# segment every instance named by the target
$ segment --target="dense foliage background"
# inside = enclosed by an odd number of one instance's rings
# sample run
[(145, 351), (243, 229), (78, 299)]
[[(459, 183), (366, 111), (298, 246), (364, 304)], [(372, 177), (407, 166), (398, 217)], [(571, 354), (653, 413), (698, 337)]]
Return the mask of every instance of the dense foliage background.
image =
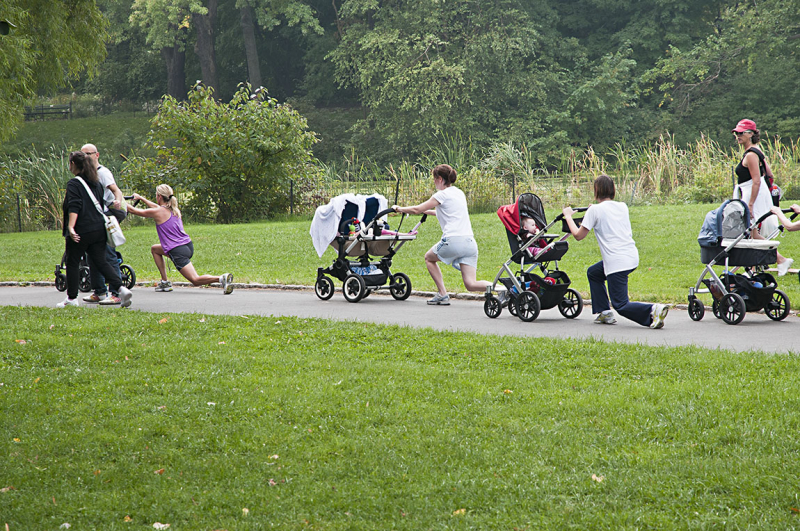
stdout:
[[(336, 148), (316, 152), (328, 163), (354, 152), (379, 164), (420, 157), (445, 134), (467, 136), (479, 149), (507, 140), (527, 147), (543, 165), (552, 164), (565, 149), (584, 150), (591, 145), (599, 154), (616, 144), (643, 144), (670, 132), (679, 144), (696, 140), (701, 134), (726, 143), (730, 126), (743, 116), (754, 118), (769, 135), (800, 136), (797, 89), (800, 0), (747, 2), (724, 0), (470, 0), (455, 2), (437, 0), (95, 0), (104, 21), (96, 23), (107, 43), (105, 61), (85, 61), (86, 72), (72, 87), (76, 95), (91, 94), (108, 101), (151, 102), (166, 94), (181, 100), (199, 79), (227, 102), (242, 82), (267, 88), (271, 97), (317, 113), (318, 109), (359, 108), (348, 116), (347, 127), (336, 127)], [(50, 12), (41, 1), (0, 0), (0, 6), (19, 17), (18, 34), (34, 19)], [(27, 86), (39, 95), (50, 95), (56, 83)], [(14, 33), (0, 39), (4, 53), (14, 41)], [(326, 132), (328, 124), (312, 122), (312, 129)], [(52, 44), (40, 56), (56, 53)]]

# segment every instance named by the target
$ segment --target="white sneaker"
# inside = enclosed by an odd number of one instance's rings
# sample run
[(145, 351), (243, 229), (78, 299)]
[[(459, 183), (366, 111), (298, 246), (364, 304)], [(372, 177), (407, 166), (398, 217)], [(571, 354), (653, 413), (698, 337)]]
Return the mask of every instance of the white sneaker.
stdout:
[(155, 289), (156, 292), (170, 292), (174, 290), (170, 281), (165, 281), (159, 281)]
[(225, 295), (231, 294), (234, 288), (233, 283), (233, 276), (230, 272), (219, 276), (219, 281), (222, 287), (223, 291)]
[(652, 321), (649, 328), (655, 329), (659, 329), (663, 328), (665, 319), (670, 309), (668, 305), (660, 304), (654, 304), (651, 311)]
[(129, 307), (131, 305), (131, 301), (132, 295), (131, 291), (124, 286), (121, 286), (119, 290), (118, 296), (120, 300), (120, 307), (123, 308)]
[(786, 258), (782, 263), (777, 264), (778, 276), (782, 276), (786, 275), (794, 260), (790, 258)]
[(64, 308), (68, 306), (70, 306), (79, 307), (80, 305), (77, 299), (72, 299), (66, 298), (65, 300), (61, 302), (56, 305), (57, 308)]
[(600, 312), (597, 316), (594, 321), (595, 324), (605, 324), (612, 325), (617, 323), (616, 319), (613, 312), (610, 310), (605, 310), (607, 311)]

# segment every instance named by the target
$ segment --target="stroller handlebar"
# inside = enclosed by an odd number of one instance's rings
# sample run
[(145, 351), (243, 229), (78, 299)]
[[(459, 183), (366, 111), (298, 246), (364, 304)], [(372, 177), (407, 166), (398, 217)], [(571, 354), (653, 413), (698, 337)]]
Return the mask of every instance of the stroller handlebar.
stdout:
[[(133, 199), (133, 195), (129, 196), (123, 196), (123, 200), (124, 199), (127, 201), (129, 201)], [(139, 204), (140, 200), (135, 200), (132, 205), (132, 206), (136, 207)]]
[(793, 209), (789, 208), (784, 208), (786, 209), (781, 209), (784, 214), (789, 214), (789, 213), (793, 214), (789, 217), (790, 221), (794, 221), (800, 214), (800, 213), (795, 212)]

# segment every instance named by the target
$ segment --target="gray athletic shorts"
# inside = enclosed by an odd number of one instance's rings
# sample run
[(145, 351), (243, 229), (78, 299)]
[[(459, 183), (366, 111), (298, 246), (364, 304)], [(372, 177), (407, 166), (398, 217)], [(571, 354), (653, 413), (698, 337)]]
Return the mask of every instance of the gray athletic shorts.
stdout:
[(173, 262), (177, 270), (179, 271), (184, 267), (190, 263), (193, 255), (193, 242), (188, 243), (171, 249), (167, 254)]
[(452, 266), (460, 272), (462, 263), (473, 267), (477, 269), (478, 257), (478, 248), (474, 238), (463, 236), (454, 236), (443, 238), (436, 244), (431, 249), (441, 261)]

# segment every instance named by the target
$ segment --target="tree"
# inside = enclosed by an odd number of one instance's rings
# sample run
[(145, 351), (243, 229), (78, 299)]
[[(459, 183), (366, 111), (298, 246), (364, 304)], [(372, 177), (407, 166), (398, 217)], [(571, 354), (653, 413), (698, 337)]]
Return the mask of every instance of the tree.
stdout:
[(145, 180), (149, 174), (168, 173), (170, 182), (191, 194), (187, 207), (188, 211), (213, 213), (216, 221), (226, 223), (262, 218), (285, 212), (288, 201), (288, 186), (291, 179), (307, 176), (311, 171), (311, 148), (316, 139), (315, 134), (307, 130), (306, 120), (290, 107), (268, 97), (265, 90), (251, 93), (249, 85), (241, 85), (228, 104), (215, 101), (213, 88), (198, 84), (190, 92), (186, 103), (166, 95), (159, 111), (153, 119), (147, 146), (155, 150), (158, 155), (150, 161), (135, 161), (126, 169), (132, 182), (154, 184)]
[(770, 132), (790, 136), (800, 136), (800, 90), (795, 82), (800, 72), (800, 0), (766, 0), (756, 3), (743, 3), (730, 6), (721, 13), (713, 33), (700, 43), (688, 49), (671, 47), (667, 56), (661, 59), (645, 78), (658, 87), (663, 107), (671, 112), (675, 120), (665, 123), (676, 128), (689, 128), (686, 136), (694, 136), (700, 131), (711, 131), (714, 138), (728, 135), (731, 127), (741, 116), (753, 118)]
[(0, 122), (3, 126), (0, 130), (0, 141), (10, 138), (22, 120), (24, 108), (37, 94), (49, 93), (74, 81), (84, 72), (93, 73), (95, 68), (105, 57), (106, 22), (94, 0), (73, 0), (54, 2), (47, 0), (0, 0), (0, 14), (16, 26), (8, 35), (0, 35)]

